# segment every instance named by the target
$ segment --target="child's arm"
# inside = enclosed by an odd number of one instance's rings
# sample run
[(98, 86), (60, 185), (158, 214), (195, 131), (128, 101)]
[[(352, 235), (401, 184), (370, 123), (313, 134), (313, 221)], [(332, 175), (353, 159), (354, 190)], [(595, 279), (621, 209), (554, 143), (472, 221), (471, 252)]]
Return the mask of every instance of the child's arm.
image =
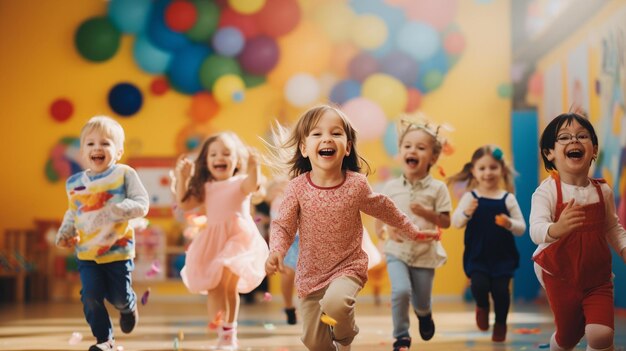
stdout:
[(146, 216), (149, 209), (149, 196), (138, 175), (134, 169), (130, 168), (125, 172), (125, 179), (126, 197), (123, 201), (112, 206), (111, 211), (115, 221), (121, 221)]
[(607, 233), (607, 239), (609, 243), (617, 253), (619, 253), (625, 263), (626, 261), (626, 231), (620, 223), (616, 212), (613, 192), (608, 186), (604, 185), (602, 188), (606, 210), (605, 232)]
[(266, 273), (271, 274), (277, 271), (283, 272), (283, 259), (285, 254), (295, 238), (295, 234), (297, 230), (300, 212), (298, 200), (292, 183), (289, 183), (286, 188), (280, 206), (277, 217), (272, 220), (270, 227), (269, 244), (270, 253), (265, 265)]
[(188, 189), (188, 184), (193, 172), (193, 163), (185, 157), (187, 155), (181, 155), (177, 161), (175, 171), (175, 177), (176, 181), (175, 188), (176, 201), (179, 208), (183, 211), (189, 211), (202, 205), (202, 201), (194, 196), (189, 196), (183, 203), (183, 199)]
[(471, 218), (473, 214), (478, 206), (478, 202), (470, 192), (466, 192), (460, 199), (456, 209), (454, 210), (451, 221), (452, 226), (456, 228), (463, 228)]
[(520, 236), (525, 232), (526, 228), (526, 223), (523, 217), (519, 204), (514, 196), (511, 192), (506, 199), (506, 203), (507, 209), (510, 214), (510, 216), (503, 214), (497, 215), (495, 220), (497, 225), (501, 226), (506, 229), (510, 231), (515, 235)]
[(531, 202), (530, 225), (530, 235), (532, 240), (535, 244), (550, 243), (556, 241), (561, 237), (568, 234), (573, 230), (581, 226), (584, 220), (584, 213), (579, 205), (574, 205), (574, 199), (570, 200), (566, 207), (561, 214), (559, 221), (554, 222), (556, 207), (556, 196), (553, 189), (554, 183), (550, 181), (544, 181), (533, 194)]
[(75, 216), (75, 211), (70, 208), (66, 211), (61, 225), (56, 235), (55, 241), (55, 245), (59, 247), (70, 248), (75, 245), (78, 241), (78, 237), (76, 233), (74, 220)]
[(441, 228), (450, 228), (450, 217), (449, 212), (437, 212), (433, 210), (430, 210), (416, 203), (412, 203), (410, 206), (411, 211), (416, 215), (419, 216)]
[(241, 188), (243, 193), (248, 194), (256, 191), (259, 189), (261, 177), (260, 174), (260, 168), (258, 164), (256, 151), (249, 147), (249, 155), (247, 163), (247, 175), (246, 179), (242, 183)]

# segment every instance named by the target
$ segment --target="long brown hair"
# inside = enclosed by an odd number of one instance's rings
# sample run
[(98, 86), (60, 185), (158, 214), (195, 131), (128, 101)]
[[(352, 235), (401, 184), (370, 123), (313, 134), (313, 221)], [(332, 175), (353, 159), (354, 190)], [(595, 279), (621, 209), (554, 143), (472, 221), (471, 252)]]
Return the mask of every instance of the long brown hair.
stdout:
[(510, 192), (514, 192), (514, 186), (513, 179), (515, 172), (511, 166), (506, 163), (502, 150), (498, 147), (494, 145), (484, 145), (475, 150), (471, 158), (471, 161), (466, 163), (463, 167), (461, 171), (447, 178), (447, 183), (450, 184), (467, 181), (466, 189), (474, 189), (477, 185), (477, 181), (472, 174), (472, 169), (476, 161), (486, 155), (488, 155), (492, 157), (500, 164), (503, 171), (503, 176), (502, 176), (506, 190)]

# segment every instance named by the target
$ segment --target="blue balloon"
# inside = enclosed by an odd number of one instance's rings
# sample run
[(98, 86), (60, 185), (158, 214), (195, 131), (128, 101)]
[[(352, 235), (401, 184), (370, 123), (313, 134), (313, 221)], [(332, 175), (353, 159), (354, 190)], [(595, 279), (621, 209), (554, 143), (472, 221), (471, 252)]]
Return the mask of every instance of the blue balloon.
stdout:
[(176, 51), (181, 49), (186, 46), (191, 45), (190, 41), (184, 33), (175, 32), (169, 29), (165, 22), (165, 10), (169, 4), (169, 0), (157, 0), (153, 5), (153, 7), (149, 17), (147, 31), (148, 37), (153, 44), (163, 50), (170, 51)]
[(439, 84), (435, 84), (437, 80), (436, 78), (440, 77), (442, 82), (450, 67), (450, 56), (445, 52), (443, 48), (440, 48), (440, 50), (427, 60), (419, 64), (419, 74), (418, 79), (414, 86), (420, 90), (424, 94), (432, 91), (439, 87)]
[(397, 155), (399, 151), (398, 142), (398, 134), (396, 124), (393, 122), (389, 122), (385, 130), (383, 138), (383, 144), (388, 156), (393, 157)]
[(146, 71), (147, 73), (158, 74), (164, 73), (167, 69), (171, 61), (173, 55), (170, 52), (162, 50), (152, 44), (146, 36), (138, 34), (136, 37), (133, 49), (133, 55), (136, 62), (142, 70)]
[(396, 51), (391, 52), (380, 60), (380, 67), (381, 71), (396, 78), (407, 86), (411, 86), (416, 82), (418, 75), (418, 64), (416, 60), (404, 52), (396, 50)]
[(400, 30), (396, 39), (397, 47), (417, 60), (421, 62), (431, 58), (439, 50), (441, 43), (438, 32), (431, 26), (422, 22), (414, 21), (416, 22), (407, 22)]
[(239, 29), (229, 26), (218, 29), (213, 37), (212, 41), (214, 50), (219, 54), (223, 56), (229, 57), (233, 57), (239, 54), (243, 50), (245, 42), (245, 38)]
[(145, 28), (150, 12), (152, 1), (150, 0), (110, 0), (108, 6), (108, 14), (113, 24), (123, 33), (139, 33)]
[(194, 44), (183, 49), (175, 53), (167, 71), (167, 75), (172, 86), (181, 93), (188, 94), (193, 94), (203, 90), (200, 79), (199, 72), (201, 66), (203, 62), (211, 53), (210, 48), (204, 45), (200, 45)]
[(359, 81), (353, 80), (344, 80), (337, 83), (332, 89), (330, 95), (330, 100), (335, 103), (340, 105), (348, 101), (361, 95), (361, 85)]
[(112, 88), (109, 93), (108, 98), (109, 105), (112, 110), (119, 115), (124, 117), (133, 115), (142, 107), (142, 94), (137, 87), (130, 83), (119, 83)]
[(388, 37), (390, 38), (395, 37), (402, 25), (408, 20), (403, 10), (397, 6), (392, 6), (386, 3), (382, 0), (350, 0), (350, 4), (355, 13), (360, 14), (372, 14), (382, 19), (386, 25), (389, 33)]

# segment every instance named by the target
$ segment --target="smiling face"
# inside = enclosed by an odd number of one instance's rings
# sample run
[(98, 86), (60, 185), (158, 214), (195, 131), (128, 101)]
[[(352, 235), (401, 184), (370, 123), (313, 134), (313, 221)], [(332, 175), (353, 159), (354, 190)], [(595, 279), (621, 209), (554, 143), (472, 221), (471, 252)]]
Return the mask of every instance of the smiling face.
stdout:
[(410, 180), (422, 179), (428, 174), (430, 167), (436, 163), (437, 159), (434, 152), (435, 140), (432, 135), (421, 129), (414, 129), (405, 134), (400, 145), (400, 156), (403, 162), (403, 171), (406, 178)]
[(121, 157), (124, 150), (117, 146), (113, 138), (102, 131), (95, 129), (84, 135), (81, 147), (81, 152), (85, 167), (96, 173), (101, 173), (116, 163)]
[(477, 183), (477, 188), (483, 192), (492, 191), (499, 189), (501, 180), (503, 175), (503, 168), (501, 163), (489, 154), (485, 154), (474, 162), (471, 172)]
[(558, 131), (555, 144), (553, 149), (547, 149), (543, 151), (546, 159), (553, 163), (561, 178), (568, 183), (572, 184), (576, 184), (578, 180), (586, 180), (588, 175), (592, 160), (596, 157), (598, 149), (592, 142), (590, 132), (576, 120), (572, 120), (571, 123), (564, 123)]
[(328, 110), (322, 115), (306, 137), (303, 143), (299, 145), (302, 156), (310, 160), (312, 171), (322, 171), (328, 173), (337, 172), (341, 172), (343, 159), (350, 154), (351, 148), (351, 143), (347, 141), (347, 136), (343, 126), (343, 121), (339, 115), (332, 110)]
[(208, 147), (207, 158), (207, 166), (210, 173), (216, 181), (225, 180), (233, 176), (236, 168), (238, 158), (235, 145), (230, 140), (219, 137), (212, 142)]

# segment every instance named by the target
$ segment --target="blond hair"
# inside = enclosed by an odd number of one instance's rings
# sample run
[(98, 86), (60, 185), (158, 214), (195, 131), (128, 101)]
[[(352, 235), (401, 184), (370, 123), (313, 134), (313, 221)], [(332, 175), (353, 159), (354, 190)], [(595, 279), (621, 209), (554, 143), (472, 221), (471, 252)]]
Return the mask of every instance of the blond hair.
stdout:
[(119, 151), (124, 149), (125, 134), (121, 125), (117, 121), (107, 116), (101, 115), (92, 117), (83, 127), (80, 134), (80, 145), (83, 147), (86, 136), (93, 132), (98, 132), (112, 139)]

